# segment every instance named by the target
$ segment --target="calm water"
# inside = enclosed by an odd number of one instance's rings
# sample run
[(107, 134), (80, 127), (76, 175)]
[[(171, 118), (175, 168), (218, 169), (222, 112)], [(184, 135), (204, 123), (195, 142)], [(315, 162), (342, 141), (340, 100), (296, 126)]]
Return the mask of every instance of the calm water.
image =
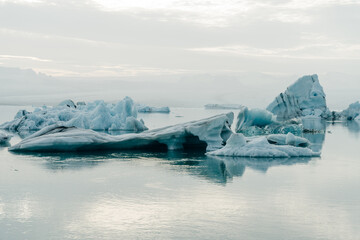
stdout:
[[(24, 155), (9, 153), (6, 146), (0, 146), (0, 239), (277, 239), (360, 239), (360, 129), (358, 124), (340, 124), (328, 125), (326, 135), (306, 135), (314, 143), (314, 147), (322, 150), (322, 158), (261, 159), (218, 157), (206, 157), (200, 154), (127, 152), (123, 153), (41, 154)], [(196, 109), (186, 109), (176, 108), (170, 115), (158, 114), (140, 115), (148, 127), (154, 128), (209, 116), (223, 111)], [(0, 123), (11, 119), (19, 107), (0, 106)], [(12, 139), (11, 144), (17, 143), (21, 139), (17, 136)]]

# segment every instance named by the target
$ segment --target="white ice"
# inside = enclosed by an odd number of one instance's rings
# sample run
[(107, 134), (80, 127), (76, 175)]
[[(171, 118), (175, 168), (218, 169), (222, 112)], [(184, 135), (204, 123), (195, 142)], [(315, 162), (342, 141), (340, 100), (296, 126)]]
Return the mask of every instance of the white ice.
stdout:
[(86, 104), (80, 104), (77, 106), (70, 100), (66, 100), (62, 102), (57, 106), (51, 107), (44, 106), (40, 108), (36, 108), (33, 112), (27, 112), (25, 109), (18, 112), (13, 120), (0, 125), (0, 128), (14, 131), (39, 130), (53, 124), (60, 124), (68, 127), (73, 126), (80, 128), (99, 130), (120, 130), (136, 132), (147, 130), (147, 128), (142, 120), (137, 120), (137, 112), (133, 100), (127, 97), (115, 104), (107, 103), (103, 101), (97, 101)]
[(221, 148), (226, 142), (232, 133), (231, 126), (235, 114), (231, 112), (227, 114), (223, 114), (204, 119), (147, 131), (140, 133), (133, 133), (114, 136), (87, 129), (81, 129), (73, 127), (59, 126), (53, 125), (40, 130), (11, 148), (12, 151), (75, 151), (104, 150), (149, 149), (155, 150), (157, 149), (178, 150), (192, 148), (200, 150), (201, 149), (209, 151)]
[(136, 107), (138, 112), (143, 113), (170, 113), (170, 108), (166, 106), (167, 107), (154, 107), (143, 105), (137, 105)]
[[(227, 142), (225, 147), (205, 154), (210, 155), (225, 156), (248, 157), (271, 157), (275, 158), (284, 157), (309, 157), (320, 156), (320, 153), (314, 152), (308, 148), (298, 147), (290, 145), (277, 145), (269, 143), (268, 139), (264, 136), (248, 139), (247, 139), (240, 133), (231, 135)], [(288, 143), (296, 144), (296, 139), (294, 143), (294, 138), (291, 136)]]
[(277, 119), (290, 119), (296, 117), (306, 116), (311, 115), (324, 118), (327, 118), (330, 114), (326, 104), (326, 96), (316, 74), (312, 75), (304, 76), (288, 87), (285, 92), (281, 93), (275, 99), (266, 109), (276, 115), (277, 115)]
[(360, 103), (358, 100), (357, 102), (350, 104), (348, 108), (344, 110), (340, 113), (341, 118), (343, 118), (345, 120), (351, 120), (360, 119)]
[(287, 133), (289, 134), (273, 134), (266, 136), (269, 143), (279, 145), (289, 145), (299, 147), (307, 147), (311, 144), (310, 143), (306, 138), (298, 137), (291, 133)]

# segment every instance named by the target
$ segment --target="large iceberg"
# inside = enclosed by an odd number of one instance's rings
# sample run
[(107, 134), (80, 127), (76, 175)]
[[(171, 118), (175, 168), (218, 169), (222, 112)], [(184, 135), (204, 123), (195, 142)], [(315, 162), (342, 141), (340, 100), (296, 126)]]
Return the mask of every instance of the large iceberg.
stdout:
[(223, 114), (204, 119), (147, 131), (140, 133), (132, 133), (114, 136), (87, 129), (81, 129), (74, 127), (61, 126), (55, 125), (47, 127), (26, 138), (16, 145), (10, 148), (11, 151), (81, 151), (104, 150), (123, 150), (136, 149), (169, 150), (194, 149), (210, 151), (221, 148), (232, 134), (231, 125), (235, 114), (231, 112), (227, 114)]
[(136, 107), (138, 112), (143, 113), (170, 113), (170, 108), (168, 107), (152, 107), (144, 105), (137, 105)]
[(236, 132), (244, 134), (248, 136), (258, 135), (275, 134), (286, 134), (290, 132), (299, 135), (302, 133), (303, 129), (300, 121), (296, 119), (292, 119), (285, 121), (277, 121), (275, 116), (270, 112), (266, 110), (260, 109), (249, 109), (246, 107), (242, 107), (237, 117)]
[(121, 130), (135, 132), (147, 130), (147, 128), (142, 120), (137, 120), (137, 112), (133, 100), (127, 97), (115, 104), (107, 103), (103, 101), (96, 101), (85, 105), (81, 104), (77, 106), (70, 100), (66, 100), (62, 102), (57, 106), (51, 107), (44, 106), (40, 108), (36, 108), (32, 113), (25, 110), (20, 110), (12, 121), (0, 125), (0, 129), (5, 129), (13, 131), (36, 131), (48, 126), (55, 124), (60, 124), (64, 126), (71, 127), (73, 126), (79, 128), (110, 131), (113, 130)]
[(9, 142), (12, 137), (13, 136), (0, 132), (0, 144), (5, 144)]
[(275, 99), (266, 109), (276, 115), (278, 119), (288, 119), (311, 115), (324, 118), (327, 118), (330, 114), (326, 104), (325, 94), (316, 74), (312, 75), (304, 76), (288, 87), (285, 92), (281, 93)]
[(321, 153), (315, 152), (308, 148), (300, 147), (303, 143), (307, 141), (306, 139), (301, 140), (292, 135), (278, 136), (272, 137), (272, 140), (268, 141), (270, 140), (264, 136), (248, 139), (246, 139), (241, 133), (231, 135), (226, 144), (223, 148), (207, 153), (207, 155), (227, 156), (246, 157), (271, 157), (275, 158), (284, 157), (286, 158), (291, 157), (311, 157), (320, 156)]

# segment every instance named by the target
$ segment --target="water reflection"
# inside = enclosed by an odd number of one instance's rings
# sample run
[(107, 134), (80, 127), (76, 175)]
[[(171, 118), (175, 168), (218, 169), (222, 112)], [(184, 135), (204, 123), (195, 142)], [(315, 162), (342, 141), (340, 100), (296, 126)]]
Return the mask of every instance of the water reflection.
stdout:
[(315, 133), (303, 133), (303, 137), (310, 141), (311, 145), (308, 147), (312, 150), (316, 152), (321, 152), (325, 139), (325, 133), (323, 132), (317, 133), (317, 132)]
[(149, 161), (169, 170), (184, 173), (201, 178), (213, 183), (225, 184), (232, 181), (233, 177), (242, 177), (247, 167), (257, 171), (266, 173), (270, 167), (277, 166), (288, 166), (298, 164), (305, 164), (315, 158), (265, 158), (233, 157), (207, 156), (200, 152), (186, 152), (174, 151), (157, 153), (151, 152), (146, 153), (138, 151), (125, 151), (127, 152), (108, 153), (104, 152), (84, 153), (36, 153), (28, 154), (16, 153), (20, 155), (32, 156), (29, 159), (40, 162), (46, 169), (53, 170), (79, 170), (96, 167), (100, 165), (118, 161), (133, 161), (142, 160)]
[(206, 162), (208, 170), (206, 173), (213, 173), (207, 176), (212, 176), (213, 180), (217, 179), (217, 183), (218, 182), (226, 183), (234, 178), (232, 177), (242, 177), (244, 173), (246, 168), (251, 168), (251, 169), (266, 173), (270, 167), (279, 166), (288, 166), (298, 164), (306, 164), (314, 158), (261, 158), (239, 157), (230, 157), (208, 156)]
[(342, 122), (341, 125), (347, 128), (350, 133), (357, 137), (359, 137), (360, 135), (360, 125), (359, 121), (353, 120), (354, 121), (350, 121)]

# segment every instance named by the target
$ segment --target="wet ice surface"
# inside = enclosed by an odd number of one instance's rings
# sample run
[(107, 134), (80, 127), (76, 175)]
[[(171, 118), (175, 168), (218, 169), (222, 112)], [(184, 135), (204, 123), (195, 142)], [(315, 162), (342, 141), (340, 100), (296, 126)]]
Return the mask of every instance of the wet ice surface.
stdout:
[[(290, 239), (360, 239), (360, 209), (360, 160), (360, 126), (355, 122), (327, 126), (326, 135), (318, 134), (305, 134), (315, 147), (322, 150), (321, 158), (260, 159), (205, 156), (200, 153), (144, 153), (138, 152), (62, 154), (14, 154), (7, 151), (7, 146), (0, 146), (0, 239)], [(141, 117), (149, 128), (153, 128), (211, 116), (223, 112), (218, 110), (190, 109), (173, 109), (170, 114), (149, 114)], [(13, 117), (12, 108), (0, 106), (0, 118), (3, 122)], [(21, 140), (18, 136), (14, 136), (11, 145)]]

